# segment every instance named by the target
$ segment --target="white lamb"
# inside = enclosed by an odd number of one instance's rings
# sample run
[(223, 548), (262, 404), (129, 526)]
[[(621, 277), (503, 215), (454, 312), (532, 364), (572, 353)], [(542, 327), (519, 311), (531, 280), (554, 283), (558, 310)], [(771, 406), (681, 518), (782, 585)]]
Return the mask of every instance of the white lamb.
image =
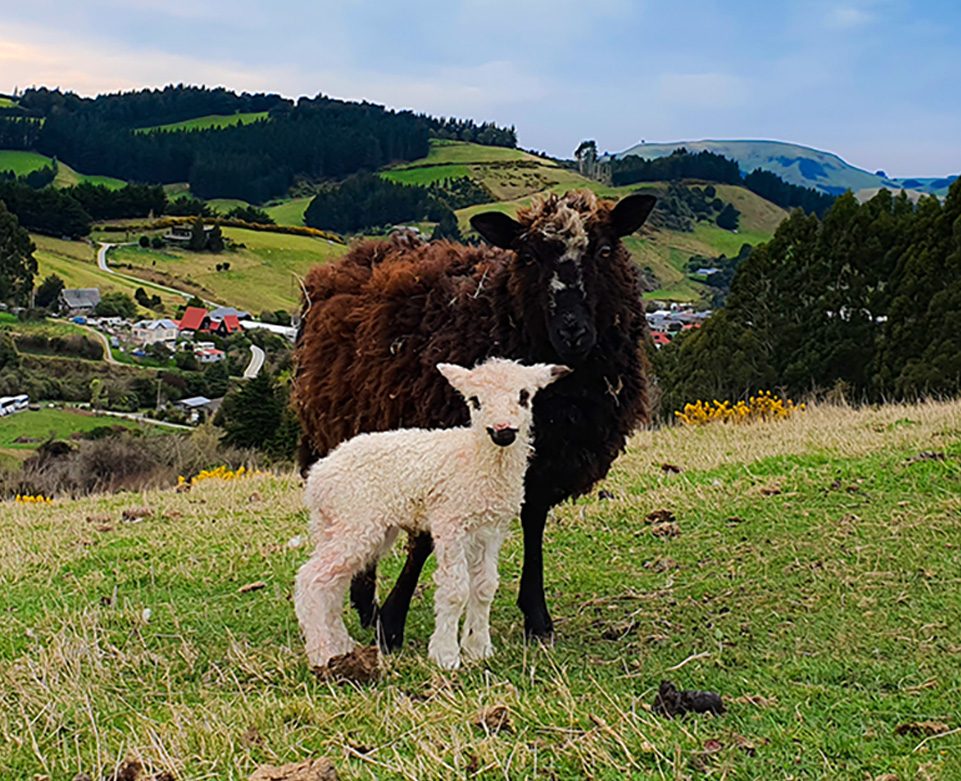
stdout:
[(353, 575), (388, 551), (400, 530), (431, 532), (436, 558), (435, 629), (429, 644), (429, 658), (446, 669), (456, 669), (461, 662), (457, 636), (459, 620), (466, 607), (461, 647), (468, 656), (485, 659), (493, 654), (489, 628), (490, 607), (498, 584), (498, 554), (512, 518), (519, 513), (524, 493), (524, 477), (531, 452), (531, 402), (536, 392), (570, 371), (567, 367), (543, 364), (527, 366), (503, 359), (492, 359), (471, 370), (452, 364), (437, 364), (437, 368), (469, 403), (471, 427), (439, 430), (409, 429), (360, 435), (344, 443), (312, 466), (307, 479), (305, 501), (311, 512), (311, 532), (317, 548), (296, 577), (295, 605), (311, 665), (324, 665), (334, 656), (350, 652), (356, 645), (343, 624), (343, 598)]

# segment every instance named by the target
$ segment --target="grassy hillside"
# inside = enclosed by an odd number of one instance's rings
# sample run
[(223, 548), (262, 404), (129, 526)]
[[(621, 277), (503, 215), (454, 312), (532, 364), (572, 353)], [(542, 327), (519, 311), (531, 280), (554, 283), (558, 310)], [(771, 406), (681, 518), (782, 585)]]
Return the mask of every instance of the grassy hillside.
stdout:
[[(7, 466), (14, 467), (36, 451), (37, 443), (51, 438), (68, 439), (74, 432), (85, 432), (99, 427), (119, 425), (137, 431), (156, 430), (157, 426), (151, 426), (136, 421), (110, 416), (100, 416), (78, 410), (59, 408), (55, 409), (45, 408), (38, 411), (28, 411), (0, 418), (0, 458)], [(35, 440), (34, 442), (16, 442), (15, 440), (25, 438)]]
[(268, 112), (259, 112), (240, 113), (231, 115), (209, 115), (179, 122), (137, 129), (133, 132), (168, 131), (166, 132), (203, 130), (227, 127), (242, 124), (248, 124), (268, 117)]
[(487, 187), (498, 200), (510, 200), (558, 186), (568, 189), (586, 181), (580, 176), (562, 168), (552, 161), (543, 159), (517, 149), (484, 146), (454, 141), (432, 140), (428, 157), (389, 169), (381, 174), (395, 181), (407, 184), (425, 185), (441, 179), (469, 176)]
[(38, 249), (34, 254), (38, 264), (37, 282), (41, 281), (51, 273), (57, 274), (63, 280), (68, 288), (98, 287), (102, 295), (111, 291), (121, 291), (133, 296), (137, 287), (143, 286), (152, 294), (158, 294), (169, 311), (183, 302), (183, 298), (163, 291), (143, 282), (126, 279), (119, 275), (100, 271), (96, 261), (96, 249), (87, 243), (76, 241), (66, 241), (36, 234), (31, 234), (31, 238)]
[(291, 225), (300, 226), (304, 225), (304, 213), (309, 205), (311, 197), (293, 199), (271, 206), (266, 207), (266, 210), (278, 225)]
[[(52, 158), (36, 153), (17, 150), (0, 150), (0, 170), (13, 170), (19, 177), (49, 165), (53, 162)], [(86, 182), (96, 185), (103, 185), (111, 189), (119, 189), (126, 185), (124, 181), (111, 177), (105, 176), (80, 174), (69, 166), (62, 162), (58, 162), (58, 171), (53, 185), (57, 187), (67, 187)]]
[[(588, 498), (557, 508), (546, 533), (546, 584), (559, 635), (554, 648), (525, 643), (514, 599), (521, 559), (521, 535), (510, 538), (501, 556), (502, 584), (492, 613), (495, 658), (444, 674), (426, 662), (434, 586), (427, 572), (410, 614), (407, 651), (386, 661), (380, 682), (356, 687), (320, 682), (308, 672), (290, 598), (293, 579), (308, 550), (286, 544), (307, 529), (299, 479), (289, 476), (203, 481), (186, 495), (168, 491), (97, 497), (43, 506), (0, 505), (0, 675), (0, 731), (17, 738), (0, 742), (0, 763), (12, 778), (105, 776), (127, 757), (179, 779), (245, 779), (259, 766), (327, 755), (343, 778), (417, 779), (492, 778), (958, 778), (961, 772), (956, 695), (961, 682), (961, 596), (957, 588), (961, 518), (961, 403), (865, 410), (817, 408), (791, 420), (740, 428), (664, 429), (637, 438), (604, 485), (614, 499)], [(727, 714), (669, 720), (649, 710), (660, 681), (724, 694)], [(402, 562), (399, 549), (382, 563), (382, 589), (392, 582)], [(122, 510), (147, 505), (155, 514), (138, 524), (121, 523)], [(678, 527), (653, 527), (644, 517), (656, 509), (672, 512)], [(350, 616), (350, 630), (366, 643), (371, 638)], [(946, 461), (918, 457), (925, 451), (946, 453)], [(507, 723), (483, 713), (506, 708)], [(662, 471), (665, 461), (682, 468), (680, 475)]]
[[(177, 249), (154, 250), (137, 247), (118, 247), (111, 251), (108, 263), (129, 265), (133, 268), (123, 268), (124, 273), (130, 273), (151, 281), (194, 292), (203, 298), (225, 303), (257, 313), (267, 309), (296, 309), (300, 298), (300, 288), (296, 275), (303, 277), (312, 266), (340, 256), (347, 250), (344, 246), (321, 239), (224, 227), (223, 234), (233, 241), (245, 245), (245, 249), (219, 254), (193, 253)], [(230, 271), (216, 271), (216, 265), (230, 262)]]
[[(322, 240), (226, 229), (225, 234), (247, 245), (247, 250), (218, 256), (128, 248), (113, 250), (111, 263), (132, 264), (122, 272), (153, 282), (191, 291), (204, 298), (236, 305), (258, 312), (265, 309), (296, 308), (300, 294), (295, 275), (303, 276), (314, 263), (328, 261), (343, 254), (346, 249)], [(589, 187), (601, 197), (618, 198), (642, 188), (659, 195), (667, 190), (663, 182), (634, 187), (608, 187), (555, 164), (519, 150), (435, 140), (426, 159), (387, 170), (383, 175), (396, 181), (423, 185), (441, 178), (467, 175), (486, 186), (498, 200), (494, 203), (477, 205), (457, 212), (462, 230), (468, 232), (470, 215), (494, 209), (514, 214), (519, 206), (529, 204), (533, 194)], [(736, 255), (743, 243), (757, 244), (769, 239), (786, 212), (743, 188), (719, 184), (718, 195), (742, 211), (740, 230), (734, 233), (700, 222), (693, 233), (652, 230), (626, 240), (640, 265), (650, 267), (662, 286), (650, 296), (692, 302), (707, 293), (704, 285), (687, 277), (685, 265), (690, 255)], [(279, 225), (303, 225), (303, 215), (311, 198), (291, 199), (265, 208)], [(222, 212), (245, 202), (220, 198), (210, 203)], [(90, 268), (64, 270), (75, 280), (90, 279)], [(217, 263), (231, 262), (230, 272), (216, 272)], [(106, 240), (116, 240), (116, 234), (110, 234)]]

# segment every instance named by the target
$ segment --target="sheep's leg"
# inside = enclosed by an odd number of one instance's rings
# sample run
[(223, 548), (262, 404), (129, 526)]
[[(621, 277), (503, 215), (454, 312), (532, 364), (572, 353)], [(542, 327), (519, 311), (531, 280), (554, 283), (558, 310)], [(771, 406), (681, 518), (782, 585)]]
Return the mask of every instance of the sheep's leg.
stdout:
[(403, 646), (404, 630), (409, 607), (422, 570), (433, 549), (432, 537), (424, 532), (408, 538), (408, 557), (393, 589), (378, 612), (378, 639), (381, 649), (387, 653), (399, 650)]
[(553, 639), (554, 631), (553, 623), (547, 608), (543, 582), (543, 535), (548, 509), (546, 505), (532, 503), (525, 500), (521, 513), (521, 520), (524, 538), (524, 558), (518, 600), (517, 604), (525, 616), (525, 632), (529, 638), (549, 641)]
[(493, 655), (494, 649), (490, 636), (490, 610), (498, 585), (498, 555), (503, 539), (500, 535), (494, 538), (477, 544), (472, 550), (468, 560), (470, 572), (470, 594), (468, 600), (461, 644), (464, 653), (474, 658), (485, 659)]
[(376, 599), (376, 587), (377, 563), (373, 562), (365, 569), (354, 576), (351, 583), (350, 592), (351, 604), (358, 614), (362, 628), (370, 628), (374, 623), (378, 614)]
[(444, 669), (457, 669), (460, 665), (460, 654), (457, 635), (458, 625), (468, 599), (470, 578), (468, 569), (464, 539), (447, 535), (434, 538), (437, 566), (434, 577), (437, 588), (435, 596), (435, 629), (428, 646), (428, 657)]

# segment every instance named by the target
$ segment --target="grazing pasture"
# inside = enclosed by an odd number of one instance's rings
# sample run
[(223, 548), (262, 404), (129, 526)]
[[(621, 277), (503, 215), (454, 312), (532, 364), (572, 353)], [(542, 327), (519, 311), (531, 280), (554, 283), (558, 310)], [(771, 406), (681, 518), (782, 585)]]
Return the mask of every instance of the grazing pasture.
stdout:
[[(188, 493), (169, 491), (94, 497), (49, 505), (0, 504), (0, 766), (10, 778), (105, 776), (127, 757), (179, 779), (246, 779), (258, 766), (328, 756), (343, 778), (851, 778), (952, 779), (961, 776), (957, 691), (961, 683), (961, 402), (865, 409), (819, 406), (786, 420), (745, 426), (672, 427), (638, 435), (602, 486), (612, 498), (592, 497), (558, 507), (547, 529), (547, 586), (559, 635), (554, 649), (524, 643), (521, 615), (512, 604), (523, 548), (517, 535), (501, 551), (502, 584), (491, 615), (498, 655), (445, 675), (426, 661), (425, 647), (433, 627), (431, 578), (425, 576), (408, 624), (408, 651), (386, 661), (380, 682), (358, 686), (319, 681), (308, 671), (290, 597), (294, 576), (311, 549), (288, 545), (307, 530), (300, 481), (292, 475), (203, 480)], [(725, 695), (727, 714), (668, 720), (649, 711), (661, 680)], [(382, 562), (382, 586), (393, 582), (404, 556), (399, 549)], [(122, 511), (145, 505), (154, 513), (136, 524), (122, 521)], [(372, 637), (351, 623), (354, 637)]]
[(258, 112), (239, 113), (230, 115), (208, 115), (178, 122), (137, 129), (133, 132), (142, 133), (156, 131), (172, 132), (183, 131), (197, 131), (229, 127), (234, 125), (249, 124), (267, 118), (269, 112)]

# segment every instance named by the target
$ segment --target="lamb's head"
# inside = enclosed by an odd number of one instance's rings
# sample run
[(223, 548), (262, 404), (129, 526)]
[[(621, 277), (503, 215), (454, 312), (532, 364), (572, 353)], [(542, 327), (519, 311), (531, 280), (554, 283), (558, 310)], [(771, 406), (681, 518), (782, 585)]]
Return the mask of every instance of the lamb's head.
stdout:
[(656, 201), (653, 196), (637, 193), (625, 197), (616, 204), (597, 200), (592, 192), (584, 190), (534, 199), (530, 207), (519, 209), (517, 220), (499, 212), (482, 212), (471, 219), (472, 226), (493, 245), (516, 252), (515, 274), (527, 308), (536, 310), (536, 318), (546, 330), (550, 342), (561, 362), (577, 364), (589, 354), (597, 339), (597, 311), (604, 273), (614, 262), (626, 262), (628, 255), (620, 239), (638, 229), (648, 217)]
[(441, 363), (437, 365), (438, 369), (467, 402), (470, 410), (472, 429), (482, 437), (489, 437), (492, 442), (502, 447), (511, 446), (519, 437), (522, 442), (529, 441), (532, 421), (532, 402), (537, 391), (569, 373), (570, 369), (566, 366), (545, 364), (526, 366), (511, 360), (492, 358), (470, 370), (455, 364)]

